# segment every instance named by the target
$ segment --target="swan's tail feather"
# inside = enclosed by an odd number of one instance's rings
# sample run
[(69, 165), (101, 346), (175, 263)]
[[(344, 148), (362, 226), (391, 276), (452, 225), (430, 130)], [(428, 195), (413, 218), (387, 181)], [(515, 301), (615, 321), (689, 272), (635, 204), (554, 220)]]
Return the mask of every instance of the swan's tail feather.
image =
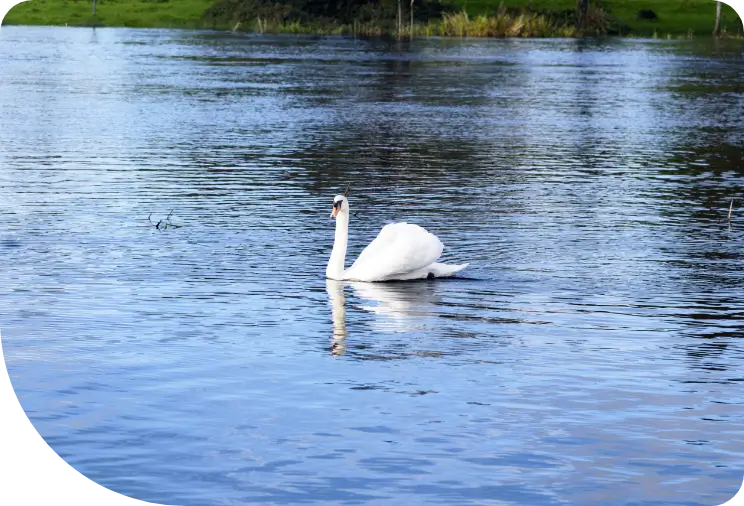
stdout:
[(464, 269), (469, 265), (468, 263), (462, 264), (451, 264), (453, 265), (438, 263), (434, 263), (429, 266), (429, 271), (432, 276), (437, 278), (442, 277), (449, 277)]

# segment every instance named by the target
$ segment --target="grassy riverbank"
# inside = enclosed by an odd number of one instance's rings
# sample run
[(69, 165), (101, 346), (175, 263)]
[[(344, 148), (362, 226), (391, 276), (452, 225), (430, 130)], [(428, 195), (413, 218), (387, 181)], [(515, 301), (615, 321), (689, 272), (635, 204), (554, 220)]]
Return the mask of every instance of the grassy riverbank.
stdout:
[(204, 11), (212, 5), (213, 0), (173, 0), (161, 1), (123, 0), (98, 0), (96, 19), (92, 14), (92, 0), (30, 0), (17, 5), (10, 10), (3, 21), (3, 24), (88, 26), (92, 25), (138, 27), (207, 27), (212, 25), (204, 21)]
[[(715, 20), (715, 3), (711, 0), (606, 0), (600, 3), (589, 0), (590, 4), (600, 6), (625, 29), (631, 34), (639, 36), (652, 36), (655, 32), (658, 36), (673, 35), (686, 35), (690, 32), (697, 35), (711, 35)], [(508, 7), (530, 5), (539, 10), (562, 11), (574, 9), (576, 5), (575, 0), (504, 0), (503, 4)], [(729, 34), (741, 33), (741, 25), (736, 12), (724, 3), (722, 9), (722, 27)], [(493, 0), (456, 0), (470, 13), (493, 12)]]
[[(353, 13), (345, 19), (304, 15), (298, 16), (272, 12), (279, 4), (273, 3), (256, 4), (237, 0), (98, 0), (96, 18), (92, 14), (92, 2), (88, 0), (30, 0), (12, 8), (2, 24), (152, 27), (233, 28), (240, 21), (239, 29), (258, 32), (380, 35), (395, 32), (395, 13), (389, 9), (358, 17)], [(581, 35), (573, 23), (574, 0), (448, 0), (435, 12), (428, 4), (414, 3), (413, 34), (419, 36), (533, 36), (540, 37)], [(684, 37), (692, 35), (710, 35), (715, 19), (715, 4), (709, 0), (610, 0), (595, 2), (589, 0), (592, 6), (591, 21), (587, 34), (607, 33), (639, 36)], [(722, 29), (729, 35), (740, 34), (742, 29), (738, 17), (730, 7), (724, 4)], [(409, 34), (408, 0), (403, 0), (403, 35)]]

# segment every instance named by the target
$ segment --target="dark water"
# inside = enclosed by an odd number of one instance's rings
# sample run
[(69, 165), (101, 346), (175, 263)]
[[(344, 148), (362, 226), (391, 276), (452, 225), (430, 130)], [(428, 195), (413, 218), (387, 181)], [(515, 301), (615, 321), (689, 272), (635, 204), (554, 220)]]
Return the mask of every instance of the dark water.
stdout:
[[(248, 37), (206, 32), (3, 27), (0, 37), (0, 311), (6, 364), (25, 411), (47, 442), (71, 465), (104, 486), (142, 500), (181, 505), (230, 505), (250, 502), (420, 504), (720, 504), (735, 495), (744, 474), (744, 169), (744, 45), (735, 41), (420, 40), (412, 44), (332, 38)], [(331, 200), (351, 181), (351, 261), (387, 221), (408, 220), (435, 232), (445, 243), (445, 261), (471, 263), (464, 279), (383, 285), (325, 283), (324, 272), (333, 237)], [(155, 228), (172, 211), (171, 228)], [(724, 220), (734, 196), (733, 220)]]

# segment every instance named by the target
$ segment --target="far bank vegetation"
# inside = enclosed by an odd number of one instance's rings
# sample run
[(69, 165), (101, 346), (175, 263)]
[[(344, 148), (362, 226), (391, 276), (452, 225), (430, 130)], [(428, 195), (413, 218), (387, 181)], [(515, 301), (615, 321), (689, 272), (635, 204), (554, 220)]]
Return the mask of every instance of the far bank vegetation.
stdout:
[(401, 38), (415, 36), (500, 37), (571, 37), (583, 35), (627, 34), (630, 30), (599, 7), (589, 5), (578, 24), (576, 10), (535, 10), (524, 7), (509, 7), (499, 4), (494, 12), (472, 15), (461, 8), (435, 0), (411, 0), (351, 1), (329, 2), (322, 0), (220, 0), (206, 11), (205, 18), (217, 25), (232, 25), (234, 29), (264, 33), (317, 33), (374, 36), (390, 35)]
[(612, 35), (665, 38), (689, 38), (696, 36), (741, 37), (743, 32), (740, 19), (730, 6), (709, 0), (333, 0), (31, 0), (12, 7), (2, 24), (41, 25), (208, 28), (263, 33), (336, 34), (406, 38), (416, 36), (493, 37), (568, 37)]

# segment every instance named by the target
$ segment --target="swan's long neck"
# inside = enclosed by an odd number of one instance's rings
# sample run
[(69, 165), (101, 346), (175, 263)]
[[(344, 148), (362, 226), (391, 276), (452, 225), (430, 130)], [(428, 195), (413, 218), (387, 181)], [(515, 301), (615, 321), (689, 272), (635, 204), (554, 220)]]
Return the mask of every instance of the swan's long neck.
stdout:
[(349, 215), (348, 211), (342, 211), (337, 214), (334, 244), (327, 267), (326, 274), (327, 278), (339, 280), (343, 279), (345, 259), (348, 241), (348, 233)]

